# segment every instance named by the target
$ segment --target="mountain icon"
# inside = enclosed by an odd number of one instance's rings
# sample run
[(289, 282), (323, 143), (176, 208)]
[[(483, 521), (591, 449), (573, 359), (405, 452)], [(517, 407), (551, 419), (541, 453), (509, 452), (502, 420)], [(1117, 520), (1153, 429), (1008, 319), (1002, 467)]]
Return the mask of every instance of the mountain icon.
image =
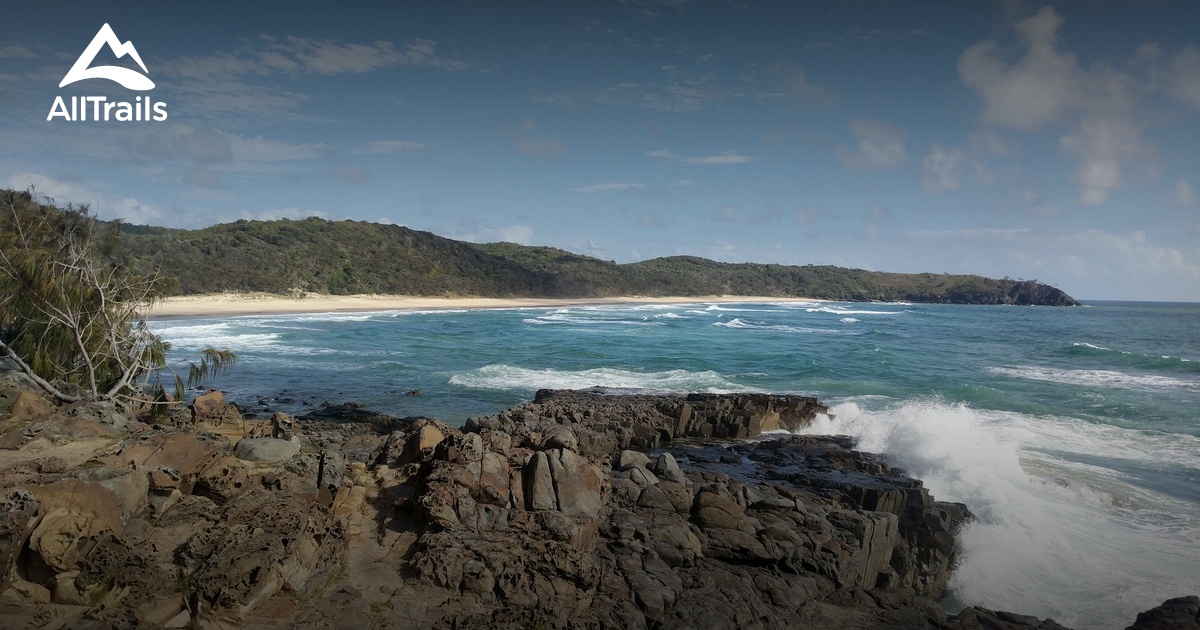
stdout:
[(106, 65), (89, 67), (103, 45), (107, 45), (118, 59), (128, 54), (142, 68), (143, 72), (149, 72), (131, 41), (122, 43), (108, 23), (104, 23), (87, 47), (59, 84), (60, 88), (78, 81), (97, 78), (110, 80), (118, 83), (127, 89), (142, 91), (153, 89), (156, 85), (146, 76), (128, 68)]

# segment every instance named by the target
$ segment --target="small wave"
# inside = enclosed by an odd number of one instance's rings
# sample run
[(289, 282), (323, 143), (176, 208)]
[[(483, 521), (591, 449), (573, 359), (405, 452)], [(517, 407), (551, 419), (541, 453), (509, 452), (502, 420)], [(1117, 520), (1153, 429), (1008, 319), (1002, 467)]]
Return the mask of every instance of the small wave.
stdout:
[(1170, 389), (1200, 389), (1200, 382), (1159, 375), (1139, 375), (1109, 370), (1089, 370), (1059, 369), (1029, 366), (1017, 367), (990, 367), (986, 370), (992, 373), (1016, 378), (1090, 387), (1104, 387)]
[(501, 364), (494, 364), (466, 372), (455, 374), (449, 379), (449, 384), (472, 388), (517, 391), (532, 391), (543, 388), (560, 389), (584, 389), (595, 387), (653, 393), (668, 393), (701, 392), (724, 393), (739, 391), (754, 391), (736, 383), (713, 371), (692, 372), (685, 370), (673, 370), (657, 372), (638, 372), (614, 368), (597, 368), (573, 371), (553, 369), (543, 369), (539, 370)]
[(1086, 342), (1073, 342), (1070, 346), (1066, 346), (1063, 350), (1063, 354), (1070, 356), (1076, 356), (1103, 360), (1109, 364), (1136, 369), (1175, 371), (1194, 374), (1200, 374), (1200, 365), (1191, 359), (1158, 353), (1146, 353), (1115, 349)]
[(658, 321), (651, 321), (647, 318), (629, 319), (616, 319), (609, 317), (591, 317), (568, 314), (564, 312), (556, 312), (539, 317), (523, 319), (523, 323), (531, 323), (539, 325), (552, 324), (562, 324), (592, 326), (601, 325), (644, 326), (661, 326), (665, 323)]
[(691, 319), (687, 317), (673, 312), (663, 313), (654, 315), (653, 318), (670, 319)]
[(749, 323), (739, 318), (734, 318), (725, 322), (715, 322), (711, 325), (734, 329), (762, 330), (791, 333), (808, 334), (858, 334), (834, 329), (826, 329), (805, 327), (786, 325)]
[(196, 350), (208, 347), (213, 347), (231, 350), (235, 352), (247, 350), (262, 349), (269, 347), (278, 347), (280, 333), (221, 334), (193, 334), (183, 335), (171, 333), (162, 335), (163, 339), (169, 342), (174, 350)]
[(857, 323), (862, 321), (858, 319), (853, 317), (846, 317), (839, 320), (839, 321), (843, 323)]
[(774, 312), (774, 309), (737, 308), (732, 308), (713, 304), (704, 309), (705, 311), (712, 312)]
[(896, 315), (901, 314), (905, 311), (881, 311), (853, 309), (838, 307), (823, 307), (814, 308), (806, 308), (806, 312), (814, 313), (818, 312), (823, 313), (842, 315)]
[(157, 334), (164, 336), (198, 336), (208, 334), (219, 334), (232, 329), (232, 325), (226, 322), (197, 324), (193, 323), (181, 324), (176, 324), (171, 320), (151, 320), (149, 324), (150, 329)]

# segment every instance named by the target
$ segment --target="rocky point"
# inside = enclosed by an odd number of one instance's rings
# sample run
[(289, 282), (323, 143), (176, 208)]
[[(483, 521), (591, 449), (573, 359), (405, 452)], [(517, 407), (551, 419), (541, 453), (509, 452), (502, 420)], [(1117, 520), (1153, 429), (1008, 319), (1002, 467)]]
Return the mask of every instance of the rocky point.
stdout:
[[(166, 425), (151, 425), (102, 404), (54, 405), (18, 372), (0, 372), (0, 628), (239, 628), (382, 628), (776, 628), (1058, 628), (1053, 621), (975, 607), (949, 616), (937, 605), (956, 560), (955, 531), (972, 517), (965, 505), (937, 501), (920, 482), (836, 436), (762, 436), (762, 431), (802, 428), (826, 408), (813, 398), (769, 395), (611, 396), (596, 392), (541, 391), (534, 401), (456, 428), (425, 418), (396, 419), (351, 405), (323, 406), (307, 417), (247, 418), (218, 392), (209, 392)], [(1138, 616), (1133, 628), (1200, 628), (1200, 599), (1184, 596)]]

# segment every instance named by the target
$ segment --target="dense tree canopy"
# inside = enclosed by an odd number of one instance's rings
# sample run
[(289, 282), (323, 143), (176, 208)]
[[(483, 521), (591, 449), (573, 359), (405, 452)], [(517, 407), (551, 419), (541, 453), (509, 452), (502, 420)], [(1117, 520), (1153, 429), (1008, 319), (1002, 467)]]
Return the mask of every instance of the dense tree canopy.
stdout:
[(808, 297), (833, 300), (1071, 305), (1076, 302), (1061, 290), (1030, 280), (996, 280), (972, 275), (887, 273), (816, 265), (795, 266), (749, 263), (729, 264), (683, 255), (628, 264), (619, 264), (548, 247), (532, 247), (506, 243), (475, 245), (400, 226), (311, 218), (303, 220), (241, 221), (195, 230), (123, 225), (122, 246), (116, 260), (135, 270), (160, 269), (179, 281), (176, 292), (184, 294), (259, 291), (282, 294), (308, 292), (336, 294), (372, 293), (498, 297), (544, 297), (573, 298), (633, 295), (656, 296), (750, 295)]
[[(17, 364), (49, 392), (65, 402), (97, 397), (129, 400), (150, 388), (162, 397), (161, 372), (166, 367), (167, 343), (148, 329), (145, 318), (147, 308), (173, 288), (175, 282), (154, 269), (138, 274), (114, 262), (121, 246), (121, 224), (96, 221), (86, 206), (61, 208), (38, 199), (32, 191), (0, 190), (0, 354)], [(233, 364), (233, 353), (209, 349), (188, 364), (189, 380), (195, 382)], [(182, 398), (183, 377), (175, 377), (176, 400)]]

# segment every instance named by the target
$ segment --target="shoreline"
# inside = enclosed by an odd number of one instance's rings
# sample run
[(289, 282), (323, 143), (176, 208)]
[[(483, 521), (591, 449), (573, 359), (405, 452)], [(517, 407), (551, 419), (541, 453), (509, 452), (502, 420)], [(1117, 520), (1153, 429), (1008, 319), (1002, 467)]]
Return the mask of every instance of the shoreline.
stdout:
[(152, 307), (147, 314), (151, 319), (279, 314), (424, 310), (468, 310), (571, 307), (580, 306), (722, 303), (818, 303), (822, 300), (798, 297), (742, 296), (723, 295), (715, 296), (628, 296), (601, 298), (494, 298), (472, 297), (430, 297), (395, 295), (349, 295), (343, 296), (312, 294), (294, 297), (263, 293), (226, 293), (167, 297)]

